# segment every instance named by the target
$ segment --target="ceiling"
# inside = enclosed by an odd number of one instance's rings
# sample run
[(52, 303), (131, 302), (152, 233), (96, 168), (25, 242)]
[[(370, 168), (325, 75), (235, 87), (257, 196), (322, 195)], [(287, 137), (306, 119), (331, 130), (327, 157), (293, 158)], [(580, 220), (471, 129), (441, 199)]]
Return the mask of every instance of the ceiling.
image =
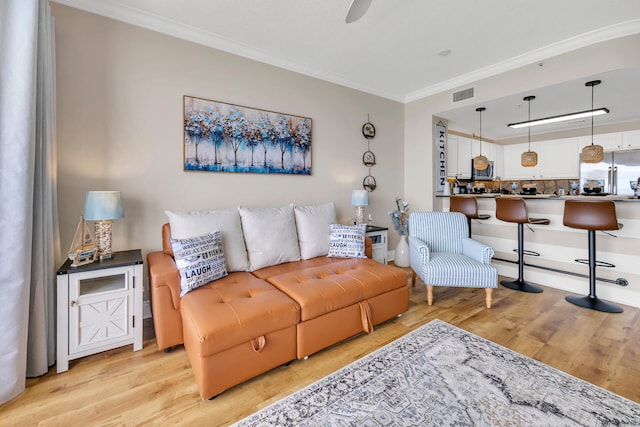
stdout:
[[(349, 0), (53, 0), (59, 3), (157, 31), (400, 102), (409, 102), (427, 96), (471, 84), (475, 81), (598, 42), (640, 32), (640, 0), (493, 0), (486, 2), (475, 0), (374, 0), (364, 17), (351, 24), (344, 23)], [(526, 109), (518, 108), (523, 96), (534, 95), (538, 97), (531, 105), (532, 117), (542, 117), (589, 108), (591, 92), (581, 81), (567, 84), (488, 103), (483, 118), (483, 135), (496, 139), (504, 137), (505, 122), (526, 120)], [(603, 84), (596, 88), (596, 103), (638, 119), (638, 113), (624, 104), (624, 99), (638, 98), (639, 74), (624, 73), (615, 77), (629, 81), (603, 79)], [(452, 111), (449, 120), (467, 128), (478, 122), (474, 108), (467, 106), (465, 111)], [(576, 100), (572, 105), (563, 105), (558, 99)], [(609, 114), (598, 121), (622, 119)], [(491, 125), (492, 116), (502, 118), (499, 124)]]

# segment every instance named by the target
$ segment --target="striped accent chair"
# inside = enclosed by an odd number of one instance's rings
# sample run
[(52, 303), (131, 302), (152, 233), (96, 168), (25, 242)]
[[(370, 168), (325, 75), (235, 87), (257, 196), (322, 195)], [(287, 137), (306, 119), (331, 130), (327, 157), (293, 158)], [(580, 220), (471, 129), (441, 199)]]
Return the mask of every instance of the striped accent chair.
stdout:
[(468, 223), (464, 214), (457, 212), (412, 212), (409, 217), (409, 233), (410, 261), (412, 272), (412, 284), (414, 284), (417, 274), (427, 287), (427, 301), (430, 306), (433, 302), (433, 286), (446, 286), (476, 288), (484, 288), (486, 292), (486, 308), (491, 308), (493, 288), (497, 288), (498, 270), (490, 264), (494, 253), (493, 248), (468, 237)]

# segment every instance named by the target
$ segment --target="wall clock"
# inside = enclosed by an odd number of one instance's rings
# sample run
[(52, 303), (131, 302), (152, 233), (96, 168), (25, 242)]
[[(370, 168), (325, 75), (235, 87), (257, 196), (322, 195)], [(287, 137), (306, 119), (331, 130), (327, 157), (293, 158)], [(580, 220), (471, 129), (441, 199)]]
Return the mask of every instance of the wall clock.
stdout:
[(368, 150), (363, 155), (363, 164), (366, 166), (370, 167), (375, 165), (376, 161), (374, 153)]
[(373, 124), (369, 122), (368, 122), (363, 125), (362, 130), (363, 136), (367, 139), (373, 139), (375, 136), (375, 128)]

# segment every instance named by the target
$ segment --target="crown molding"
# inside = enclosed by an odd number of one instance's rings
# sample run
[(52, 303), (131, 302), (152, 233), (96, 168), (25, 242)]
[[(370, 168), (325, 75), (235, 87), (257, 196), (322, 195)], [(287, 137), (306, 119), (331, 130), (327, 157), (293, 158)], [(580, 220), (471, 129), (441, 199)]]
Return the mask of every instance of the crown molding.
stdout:
[(528, 52), (518, 56), (458, 77), (453, 78), (406, 95), (403, 101), (407, 103), (473, 83), (483, 79), (487, 78), (556, 56), (576, 50), (597, 43), (635, 34), (640, 33), (640, 18), (613, 25), (582, 34), (548, 46)]
[(51, 0), (57, 3), (185, 40), (274, 66), (280, 68), (401, 103), (407, 103), (475, 82), (505, 72), (603, 41), (640, 33), (640, 19), (617, 24), (592, 31), (518, 56), (501, 62), (436, 84), (408, 94), (390, 93), (328, 73), (313, 69), (285, 57), (274, 56), (273, 54), (201, 29), (191, 26), (154, 14), (107, 0)]

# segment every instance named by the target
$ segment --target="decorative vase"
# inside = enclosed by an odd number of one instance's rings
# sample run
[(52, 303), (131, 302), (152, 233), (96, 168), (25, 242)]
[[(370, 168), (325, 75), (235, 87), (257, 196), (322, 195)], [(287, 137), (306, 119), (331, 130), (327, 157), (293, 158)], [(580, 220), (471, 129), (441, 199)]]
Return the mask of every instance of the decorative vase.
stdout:
[(394, 264), (399, 267), (409, 267), (410, 265), (409, 246), (405, 235), (401, 235), (400, 240), (397, 246), (396, 245), (394, 260)]

